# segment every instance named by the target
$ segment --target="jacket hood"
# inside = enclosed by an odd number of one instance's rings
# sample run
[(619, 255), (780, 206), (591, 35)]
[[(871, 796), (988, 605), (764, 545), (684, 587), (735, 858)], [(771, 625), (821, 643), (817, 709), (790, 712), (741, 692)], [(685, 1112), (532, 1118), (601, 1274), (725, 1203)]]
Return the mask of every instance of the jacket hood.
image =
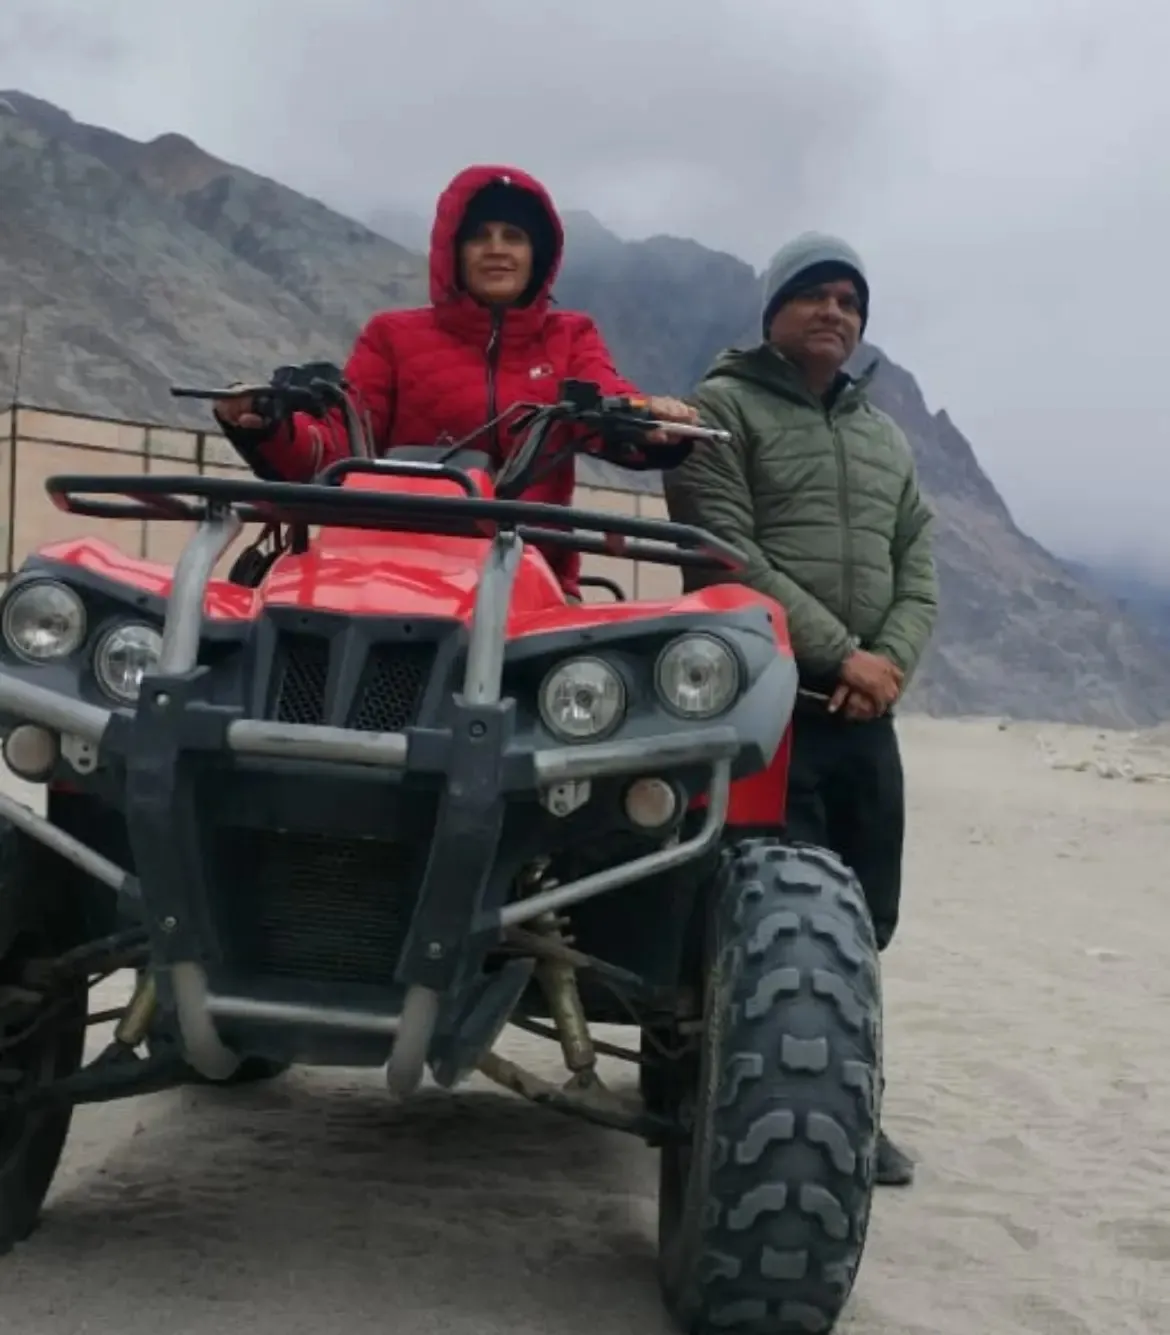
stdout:
[(562, 261), (565, 235), (562, 222), (548, 191), (538, 180), (520, 169), (503, 165), (475, 165), (464, 169), (454, 177), (439, 196), (431, 236), (429, 261), (430, 297), (432, 305), (475, 304), (459, 286), (456, 248), (457, 236), (471, 202), (479, 192), (492, 185), (508, 186), (532, 194), (548, 220), (552, 254), (535, 258), (544, 264), (537, 291), (524, 309), (540, 313), (546, 309)]

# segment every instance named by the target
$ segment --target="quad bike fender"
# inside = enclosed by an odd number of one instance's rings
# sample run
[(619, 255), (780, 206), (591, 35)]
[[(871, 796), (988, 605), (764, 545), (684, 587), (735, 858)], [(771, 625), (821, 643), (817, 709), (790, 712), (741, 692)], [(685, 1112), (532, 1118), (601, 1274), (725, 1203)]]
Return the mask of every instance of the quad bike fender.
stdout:
[(791, 722), (786, 729), (780, 745), (767, 769), (732, 783), (726, 824), (730, 827), (741, 828), (777, 827), (784, 824), (786, 816), (788, 778), (792, 740)]
[[(792, 730), (790, 722), (769, 765), (764, 769), (732, 782), (726, 824), (729, 828), (775, 828), (784, 824), (786, 817), (788, 778), (791, 756)], [(705, 794), (691, 803), (691, 810), (703, 810), (708, 803)]]

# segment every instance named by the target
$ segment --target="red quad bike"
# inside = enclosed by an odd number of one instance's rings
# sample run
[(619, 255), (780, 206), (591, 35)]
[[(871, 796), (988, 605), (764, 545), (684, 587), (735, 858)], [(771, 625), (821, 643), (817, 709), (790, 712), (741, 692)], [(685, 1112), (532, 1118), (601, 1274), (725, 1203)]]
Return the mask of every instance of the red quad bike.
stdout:
[[(425, 1076), (450, 1089), (477, 1072), (532, 1102), (641, 1137), (660, 1150), (660, 1278), (665, 1301), (682, 1331), (791, 1335), (832, 1330), (855, 1282), (869, 1221), (882, 1081), (880, 967), (870, 920), (856, 878), (828, 852), (782, 840), (788, 729), (798, 682), (781, 608), (734, 581), (742, 557), (704, 531), (676, 524), (514, 500), (557, 451), (586, 450), (634, 467), (663, 456), (639, 445), (656, 425), (634, 401), (602, 399), (594, 385), (567, 381), (555, 406), (527, 407), (493, 427), (516, 432), (516, 448), (494, 477), (487, 457), (457, 443), (371, 456), (361, 418), (336, 367), (286, 368), (263, 388), (276, 412), (342, 410), (351, 453), (308, 484), (201, 476), (54, 476), (46, 488), (70, 514), (197, 524), (173, 572), (94, 539), (55, 543), (27, 559), (0, 602), (0, 731), (9, 768), (45, 788), (46, 815), (0, 795), (0, 1251), (31, 1233), (57, 1166), (74, 1107), (194, 1081), (234, 1082), (275, 1076), (290, 1064), (382, 1067), (390, 1094), (409, 1097)], [(568, 602), (537, 545), (727, 571), (727, 583), (664, 602)], [(559, 1042), (570, 1077), (561, 1085), (524, 1070), (493, 1050), (508, 1023)], [(138, 979), (124, 1011), (90, 1014), (90, 986), (122, 968)], [(638, 1091), (607, 1088), (597, 1074), (598, 1053), (627, 1058), (639, 1071)], [(263, 527), (228, 579), (212, 578), (217, 563), (246, 523)], [(634, 1050), (594, 1041), (596, 1024), (637, 1026)], [(113, 1020), (113, 1041), (86, 1064), (85, 1026)]]

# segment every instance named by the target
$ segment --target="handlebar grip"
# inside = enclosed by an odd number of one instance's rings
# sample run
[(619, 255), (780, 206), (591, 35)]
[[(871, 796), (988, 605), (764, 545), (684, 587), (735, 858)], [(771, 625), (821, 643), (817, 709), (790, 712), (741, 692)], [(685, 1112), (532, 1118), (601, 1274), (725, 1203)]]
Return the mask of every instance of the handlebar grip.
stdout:
[(209, 400), (216, 400), (226, 397), (222, 391), (172, 386), (169, 392), (172, 397), (178, 399)]
[(636, 418), (643, 417), (650, 420), (649, 405), (650, 399), (646, 396), (612, 396), (602, 400), (601, 410), (603, 414), (616, 414)]
[(169, 391), (172, 397), (180, 399), (211, 400), (223, 400), (241, 397), (252, 397), (272, 390), (270, 385), (239, 385), (227, 388), (208, 389), (188, 387), (172, 386)]

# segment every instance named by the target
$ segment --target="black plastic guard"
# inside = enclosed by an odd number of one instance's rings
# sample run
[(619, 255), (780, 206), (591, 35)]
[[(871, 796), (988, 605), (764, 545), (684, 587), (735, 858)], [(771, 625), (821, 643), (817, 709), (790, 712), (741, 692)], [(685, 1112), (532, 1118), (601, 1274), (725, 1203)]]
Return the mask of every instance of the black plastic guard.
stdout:
[(439, 806), (428, 859), (416, 908), (395, 979), (405, 986), (419, 985), (443, 993), (464, 980), (478, 965), (482, 950), (469, 934), (480, 915), (495, 863), (505, 814), (504, 783), (504, 755), (515, 729), (514, 701), (508, 700), (492, 705), (471, 705), (461, 696), (456, 696), (446, 785)]
[(150, 891), (144, 898), (153, 956), (160, 964), (201, 957), (210, 932), (205, 921), (195, 919), (203, 907), (201, 852), (190, 752), (216, 752), (226, 746), (226, 732), (232, 713), (203, 707), (200, 697), (204, 668), (198, 668), (189, 675), (147, 678), (136, 714), (120, 732), (118, 740), (125, 748), (126, 797), (125, 806), (127, 830), (139, 882)]

